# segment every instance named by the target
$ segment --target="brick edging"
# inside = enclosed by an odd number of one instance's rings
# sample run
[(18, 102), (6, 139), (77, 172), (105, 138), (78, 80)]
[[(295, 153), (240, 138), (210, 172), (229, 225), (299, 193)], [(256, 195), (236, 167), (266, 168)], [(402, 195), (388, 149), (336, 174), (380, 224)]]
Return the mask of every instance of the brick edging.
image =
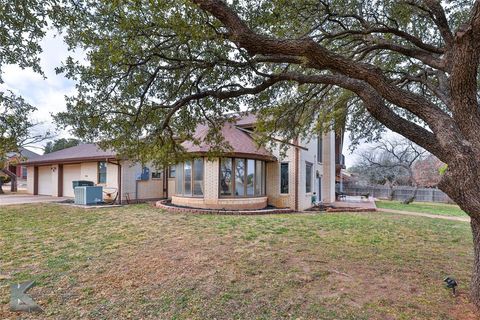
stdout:
[(168, 200), (160, 200), (155, 203), (156, 208), (157, 207), (173, 213), (186, 213), (201, 214), (224, 215), (252, 215), (275, 214), (291, 213), (295, 211), (294, 210), (287, 208), (264, 209), (256, 210), (230, 210), (208, 209), (193, 208), (170, 206), (172, 205), (167, 205)]

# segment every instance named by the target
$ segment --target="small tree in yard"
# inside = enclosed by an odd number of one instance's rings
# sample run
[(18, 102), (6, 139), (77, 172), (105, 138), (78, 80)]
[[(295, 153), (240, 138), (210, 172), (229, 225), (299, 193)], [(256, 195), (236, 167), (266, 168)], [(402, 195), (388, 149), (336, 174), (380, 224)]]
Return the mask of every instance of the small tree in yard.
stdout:
[[(49, 137), (49, 133), (43, 134), (38, 134), (34, 133), (34, 128), (38, 124), (30, 120), (31, 114), (35, 109), (21, 98), (12, 94), (5, 96), (0, 91), (0, 170), (5, 175), (11, 177), (12, 191), (16, 191), (16, 176), (6, 168), (7, 157), (7, 153), (12, 152), (18, 152), (21, 147), (29, 146), (41, 142)], [(3, 194), (2, 184), (4, 179), (0, 178), (0, 194)]]
[(258, 130), (266, 137), (279, 133), (286, 140), (306, 136), (316, 132), (345, 126), (353, 133), (352, 141), (357, 144), (360, 138), (377, 139), (386, 127), (412, 141), (437, 157), (448, 166), (439, 185), (471, 218), (475, 254), (471, 296), (474, 303), (480, 308), (480, 110), (478, 99), (480, 44), (480, 0), (447, 2), (436, 0), (310, 0), (232, 1), (228, 3), (219, 0), (143, 1), (86, 1), (50, 1), (53, 8), (52, 21), (64, 29), (67, 43), (73, 48), (79, 46), (88, 52), (86, 64), (69, 59), (58, 71), (78, 81), (78, 94), (70, 98), (67, 112), (59, 114), (56, 119), (82, 139), (102, 141), (102, 146), (114, 148), (125, 156), (160, 162), (172, 160), (172, 152), (181, 151), (177, 143), (191, 138), (198, 123), (207, 124), (211, 129), (210, 140), (218, 142), (220, 124), (228, 111), (238, 111), (243, 104), (260, 115)]
[[(0, 20), (2, 24), (0, 31), (0, 83), (3, 83), (2, 74), (2, 65), (7, 64), (16, 64), (22, 68), (31, 68), (38, 73), (42, 74), (37, 55), (42, 49), (37, 43), (45, 34), (46, 19), (49, 11), (45, 9), (44, 5), (48, 5), (50, 1), (43, 2), (32, 0), (25, 1), (1, 1), (0, 6)], [(36, 108), (27, 103), (23, 98), (11, 92), (0, 89), (0, 171), (15, 180), (14, 174), (5, 169), (8, 152), (18, 152), (19, 148), (37, 143), (49, 137), (49, 134), (35, 134), (32, 129), (37, 125), (30, 118)], [(0, 176), (0, 194), (4, 193), (2, 187), (3, 180)], [(12, 189), (14, 181), (12, 181)]]
[(428, 187), (437, 187), (441, 180), (442, 174), (442, 169), (445, 165), (437, 158), (431, 154), (422, 159), (416, 162), (413, 169), (414, 176), (419, 186)]
[(416, 163), (427, 155), (427, 151), (406, 139), (398, 139), (394, 140), (380, 140), (377, 145), (368, 150), (361, 153), (359, 163), (355, 166), (357, 172), (370, 178), (371, 183), (387, 184), (390, 188), (390, 199), (393, 199), (393, 187), (400, 184), (409, 185), (415, 187), (412, 196), (405, 200), (404, 203), (408, 204), (414, 201), (417, 193), (418, 185), (414, 171), (414, 167)]

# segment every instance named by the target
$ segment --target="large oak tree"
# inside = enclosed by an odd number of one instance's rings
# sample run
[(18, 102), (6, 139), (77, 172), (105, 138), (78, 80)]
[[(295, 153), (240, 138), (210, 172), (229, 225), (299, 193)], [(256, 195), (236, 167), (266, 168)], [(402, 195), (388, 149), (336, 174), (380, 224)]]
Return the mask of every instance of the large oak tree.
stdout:
[(353, 133), (353, 140), (378, 138), (386, 127), (402, 135), (430, 152), (449, 166), (439, 186), (471, 216), (475, 258), (472, 280), (472, 299), (480, 308), (480, 119), (478, 78), (480, 50), (480, 1), (392, 0), (339, 0), (257, 1), (180, 0), (175, 1), (78, 1), (63, 4), (62, 11), (53, 21), (65, 28), (67, 42), (73, 47), (81, 46), (87, 53), (87, 61), (77, 62), (70, 58), (58, 71), (78, 81), (78, 94), (70, 99), (67, 112), (57, 115), (59, 123), (71, 127), (79, 137), (89, 140), (102, 140), (105, 147), (112, 147), (127, 156), (158, 161), (172, 159), (171, 152), (179, 151), (178, 142), (191, 137), (197, 123), (208, 123), (212, 129), (211, 140), (219, 141), (217, 129), (227, 112), (239, 110), (242, 105), (261, 115), (259, 130), (266, 136), (275, 133), (290, 139), (316, 131), (345, 126)]

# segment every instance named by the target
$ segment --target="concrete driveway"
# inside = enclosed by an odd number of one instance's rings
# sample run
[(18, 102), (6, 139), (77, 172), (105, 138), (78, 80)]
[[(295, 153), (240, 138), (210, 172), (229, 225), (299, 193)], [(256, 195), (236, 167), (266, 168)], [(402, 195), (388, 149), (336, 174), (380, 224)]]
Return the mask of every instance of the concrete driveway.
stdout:
[(59, 202), (70, 198), (65, 197), (56, 197), (39, 195), (19, 194), (7, 194), (3, 195), (0, 195), (0, 206), (7, 205), (23, 204), (38, 203)]

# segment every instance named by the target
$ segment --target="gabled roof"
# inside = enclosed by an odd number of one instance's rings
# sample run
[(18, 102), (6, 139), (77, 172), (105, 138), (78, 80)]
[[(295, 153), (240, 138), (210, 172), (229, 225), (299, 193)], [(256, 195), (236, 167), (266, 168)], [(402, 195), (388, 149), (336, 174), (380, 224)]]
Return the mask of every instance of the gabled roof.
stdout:
[[(237, 156), (248, 157), (267, 160), (275, 160), (274, 156), (262, 146), (257, 146), (252, 137), (247, 133), (237, 128), (235, 124), (229, 123), (225, 123), (221, 131), (225, 141), (229, 143), (232, 148), (232, 151), (227, 153), (228, 156)], [(200, 143), (200, 145), (196, 145), (190, 141), (186, 141), (181, 144), (189, 153), (200, 153), (198, 154), (206, 153), (210, 150), (212, 146), (205, 143)], [(210, 128), (204, 125), (199, 125), (196, 130), (194, 137), (200, 141), (204, 141), (209, 129)]]
[(65, 149), (39, 156), (33, 159), (30, 159), (23, 163), (28, 165), (33, 164), (47, 164), (76, 162), (92, 160), (116, 159), (116, 153), (111, 150), (102, 150), (95, 144), (83, 144)]

